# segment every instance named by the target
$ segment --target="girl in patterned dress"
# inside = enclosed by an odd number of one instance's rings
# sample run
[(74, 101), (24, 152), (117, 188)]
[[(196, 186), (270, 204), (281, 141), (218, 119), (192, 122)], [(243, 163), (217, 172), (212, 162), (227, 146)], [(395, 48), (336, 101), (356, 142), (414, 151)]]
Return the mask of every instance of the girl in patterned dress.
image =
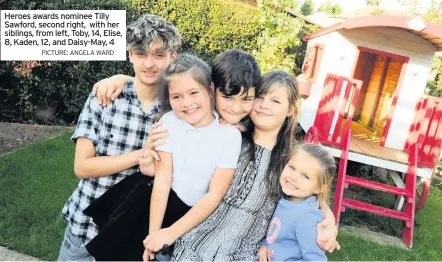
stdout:
[[(282, 71), (274, 71), (263, 76), (253, 110), (250, 114), (253, 125), (248, 131), (243, 134), (243, 142), (240, 157), (233, 180), (225, 196), (215, 211), (204, 221), (177, 240), (172, 260), (222, 260), (226, 261), (243, 260), (257, 260), (259, 243), (265, 236), (271, 218), (281, 194), (277, 189), (278, 181), (278, 176), (287, 162), (284, 156), (288, 156), (293, 144), (293, 135), (296, 122), (296, 114), (299, 101), (299, 94), (295, 81), (292, 76)], [(327, 205), (320, 203), (328, 224), (334, 226), (334, 217)], [(331, 239), (335, 236), (326, 236)]]

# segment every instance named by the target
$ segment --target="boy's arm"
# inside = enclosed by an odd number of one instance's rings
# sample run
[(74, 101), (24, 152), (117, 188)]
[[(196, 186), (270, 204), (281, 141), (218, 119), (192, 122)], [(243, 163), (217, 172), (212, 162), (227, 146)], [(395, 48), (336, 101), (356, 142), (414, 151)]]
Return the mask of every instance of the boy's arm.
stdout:
[(321, 221), (321, 217), (319, 213), (315, 212), (309, 212), (298, 217), (294, 224), (294, 233), (299, 244), (303, 262), (304, 261), (326, 261), (327, 257), (325, 256), (325, 252), (319, 247), (316, 241), (317, 232), (316, 228), (318, 223)]
[(142, 153), (141, 150), (136, 150), (129, 153), (117, 156), (95, 156), (96, 152), (92, 140), (82, 137), (78, 137), (76, 143), (74, 169), (75, 174), (79, 179), (101, 177), (111, 175), (122, 171), (134, 166), (137, 165)]
[(129, 153), (117, 156), (96, 156), (96, 151), (95, 147), (98, 143), (100, 139), (98, 135), (102, 122), (103, 107), (98, 104), (97, 98), (90, 95), (87, 100), (83, 108), (79, 117), (76, 129), (71, 139), (76, 142), (75, 158), (74, 163), (74, 170), (77, 177), (82, 178), (89, 178), (107, 176), (137, 165), (140, 158), (141, 150), (137, 150)]

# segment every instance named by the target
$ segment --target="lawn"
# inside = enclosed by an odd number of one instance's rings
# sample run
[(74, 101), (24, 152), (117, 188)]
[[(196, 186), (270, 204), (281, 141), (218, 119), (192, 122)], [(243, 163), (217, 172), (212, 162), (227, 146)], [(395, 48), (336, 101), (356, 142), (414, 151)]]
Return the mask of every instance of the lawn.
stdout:
[[(0, 245), (46, 260), (56, 260), (60, 244), (66, 224), (60, 215), (62, 207), (78, 182), (73, 173), (74, 144), (70, 140), (71, 132), (62, 136), (34, 144), (6, 155), (0, 156)], [(342, 246), (341, 250), (329, 255), (329, 260), (442, 260), (442, 246), (440, 242), (442, 238), (442, 193), (434, 187), (426, 206), (416, 217), (417, 227), (415, 233), (414, 246), (410, 251), (390, 246), (383, 246), (340, 230), (338, 239)], [(372, 217), (373, 223), (377, 224), (389, 223), (377, 217)], [(345, 212), (342, 217), (346, 219), (356, 216), (355, 214)], [(400, 227), (395, 230), (400, 232)]]

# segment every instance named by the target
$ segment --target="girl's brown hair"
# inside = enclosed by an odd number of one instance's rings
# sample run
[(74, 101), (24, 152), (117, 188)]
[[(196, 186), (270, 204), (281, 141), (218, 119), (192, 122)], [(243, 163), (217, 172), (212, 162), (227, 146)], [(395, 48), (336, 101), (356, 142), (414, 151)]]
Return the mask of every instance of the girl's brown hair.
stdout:
[(179, 74), (189, 73), (195, 81), (199, 84), (207, 91), (208, 99), (210, 99), (212, 110), (214, 109), (214, 103), (212, 85), (211, 70), (210, 66), (202, 60), (195, 56), (190, 54), (183, 54), (178, 56), (175, 60), (170, 63), (164, 71), (161, 77), (159, 85), (159, 98), (161, 105), (161, 113), (158, 115), (157, 120), (164, 114), (172, 110), (170, 102), (169, 93), (169, 83), (173, 77)]

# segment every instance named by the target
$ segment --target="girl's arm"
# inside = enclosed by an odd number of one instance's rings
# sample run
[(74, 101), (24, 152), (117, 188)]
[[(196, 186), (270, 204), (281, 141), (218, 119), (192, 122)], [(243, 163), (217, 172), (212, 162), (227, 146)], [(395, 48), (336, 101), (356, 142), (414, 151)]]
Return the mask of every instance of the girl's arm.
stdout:
[(181, 237), (185, 233), (200, 223), (210, 215), (218, 206), (225, 195), (228, 189), (234, 175), (235, 169), (225, 168), (217, 168), (211, 180), (208, 193), (193, 206), (184, 216), (170, 227), (171, 231), (172, 231), (176, 238)]
[(154, 184), (151, 199), (150, 211), (150, 215), (149, 232), (150, 234), (161, 229), (161, 227), (166, 209), (167, 204), (172, 182), (173, 162), (171, 153), (164, 152), (160, 151), (159, 153), (161, 160), (156, 162), (155, 167), (156, 172), (154, 180)]
[(336, 221), (333, 213), (327, 204), (323, 201), (318, 203), (323, 214), (324, 218), (317, 226), (317, 243), (321, 249), (332, 253), (335, 249), (339, 250), (340, 246), (336, 239), (338, 232), (336, 225)]
[[(233, 177), (235, 169), (227, 168), (217, 168), (211, 180), (208, 193), (201, 199), (180, 219), (168, 228), (163, 229), (150, 234), (144, 242), (144, 246), (149, 250), (157, 253), (162, 247), (165, 244), (171, 245), (174, 241), (180, 237), (185, 233), (196, 226), (209, 216), (217, 207), (226, 193)], [(151, 211), (153, 207), (151, 204)]]

